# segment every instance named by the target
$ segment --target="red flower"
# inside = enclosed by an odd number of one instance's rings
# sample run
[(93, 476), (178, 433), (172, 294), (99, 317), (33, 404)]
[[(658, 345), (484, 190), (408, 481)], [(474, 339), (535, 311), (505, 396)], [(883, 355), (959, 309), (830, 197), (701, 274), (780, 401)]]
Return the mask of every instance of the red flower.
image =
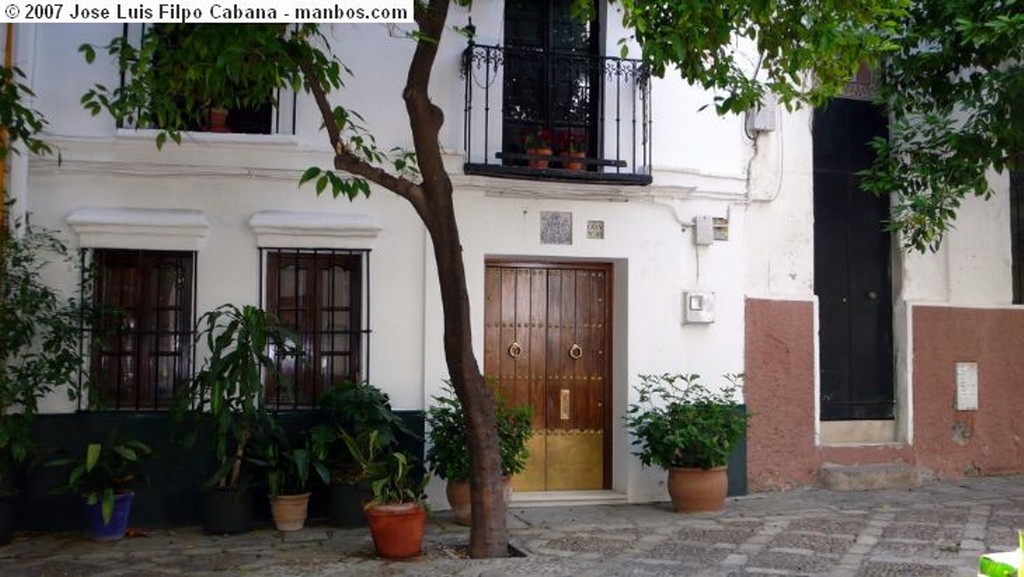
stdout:
[(541, 128), (526, 132), (524, 136), (524, 142), (525, 148), (529, 149), (550, 148), (552, 140), (551, 134), (548, 130)]
[(571, 130), (559, 133), (558, 141), (562, 152), (576, 153), (585, 151), (586, 147), (585, 142), (585, 134), (581, 132)]

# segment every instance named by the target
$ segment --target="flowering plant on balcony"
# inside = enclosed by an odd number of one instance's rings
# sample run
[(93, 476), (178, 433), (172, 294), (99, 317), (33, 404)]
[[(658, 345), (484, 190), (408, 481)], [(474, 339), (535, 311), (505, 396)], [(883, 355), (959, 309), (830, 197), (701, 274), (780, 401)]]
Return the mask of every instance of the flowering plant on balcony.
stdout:
[(548, 130), (541, 128), (540, 128), (527, 132), (524, 137), (524, 146), (526, 150), (535, 149), (551, 149), (551, 144), (552, 140), (550, 132)]
[(562, 153), (567, 153), (571, 155), (575, 155), (585, 153), (586, 147), (584, 134), (576, 131), (567, 131), (559, 134), (559, 144)]

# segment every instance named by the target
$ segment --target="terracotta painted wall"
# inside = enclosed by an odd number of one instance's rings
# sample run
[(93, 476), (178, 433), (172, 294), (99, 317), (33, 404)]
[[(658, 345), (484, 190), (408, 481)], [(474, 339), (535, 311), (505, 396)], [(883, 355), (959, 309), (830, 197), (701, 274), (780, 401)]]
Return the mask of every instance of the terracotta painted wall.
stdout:
[(755, 413), (748, 430), (748, 478), (751, 491), (779, 490), (814, 482), (820, 459), (814, 443), (815, 416), (814, 411), (814, 390), (813, 303), (809, 301), (791, 301), (760, 299), (747, 299), (745, 313), (745, 398), (749, 410)]
[[(937, 475), (953, 478), (976, 474), (989, 475), (1024, 472), (1024, 322), (1024, 309), (991, 309), (914, 306), (912, 310), (913, 351), (914, 449), (917, 464), (932, 470)], [(978, 362), (978, 411), (955, 411), (955, 363), (959, 362)]]

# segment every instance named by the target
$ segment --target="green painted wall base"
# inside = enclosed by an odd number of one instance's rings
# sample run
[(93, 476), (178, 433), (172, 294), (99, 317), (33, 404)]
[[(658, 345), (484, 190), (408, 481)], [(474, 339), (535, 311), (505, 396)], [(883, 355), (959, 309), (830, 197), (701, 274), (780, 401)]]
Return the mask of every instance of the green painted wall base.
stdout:
[[(142, 413), (83, 412), (74, 414), (40, 415), (36, 425), (39, 453), (38, 462), (20, 475), (16, 528), (24, 530), (41, 531), (76, 530), (84, 528), (83, 502), (78, 495), (50, 493), (66, 479), (68, 469), (42, 466), (60, 449), (81, 453), (89, 442), (104, 442), (112, 431), (117, 433), (119, 439), (138, 439), (153, 447), (157, 455), (147, 466), (150, 482), (137, 486), (131, 516), (131, 526), (156, 528), (199, 524), (199, 490), (215, 468), (209, 435), (201, 435), (193, 447), (186, 449), (177, 441), (187, 428), (172, 422), (168, 414), (160, 412)], [(403, 448), (423, 458), (423, 413), (419, 411), (396, 411), (421, 439), (404, 439)], [(303, 431), (323, 420), (322, 413), (312, 412), (279, 413), (278, 419), (289, 432)], [(310, 517), (314, 519), (326, 516), (325, 489), (316, 490), (310, 505)], [(269, 506), (266, 500), (256, 497), (256, 520), (269, 520)], [(257, 496), (264, 490), (255, 488)]]

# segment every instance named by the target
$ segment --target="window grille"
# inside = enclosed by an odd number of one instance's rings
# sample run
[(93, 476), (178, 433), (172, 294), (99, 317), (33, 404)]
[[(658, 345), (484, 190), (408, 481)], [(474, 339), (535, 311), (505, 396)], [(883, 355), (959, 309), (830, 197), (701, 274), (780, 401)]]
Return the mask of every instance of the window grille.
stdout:
[(296, 331), (304, 354), (301, 359), (287, 358), (276, 359), (281, 380), (267, 379), (267, 405), (279, 410), (313, 408), (321, 394), (333, 385), (348, 381), (358, 382), (369, 378), (369, 250), (308, 249), (263, 249), (260, 266), (265, 266), (265, 292), (261, 296), (267, 311), (278, 317), (282, 323)]
[(191, 375), (192, 340), (195, 304), (194, 300), (195, 252), (106, 249), (95, 249), (92, 256), (95, 276), (93, 299), (102, 311), (98, 329), (91, 340), (91, 371), (89, 405), (91, 409), (136, 411), (165, 409), (172, 405), (177, 388)]

